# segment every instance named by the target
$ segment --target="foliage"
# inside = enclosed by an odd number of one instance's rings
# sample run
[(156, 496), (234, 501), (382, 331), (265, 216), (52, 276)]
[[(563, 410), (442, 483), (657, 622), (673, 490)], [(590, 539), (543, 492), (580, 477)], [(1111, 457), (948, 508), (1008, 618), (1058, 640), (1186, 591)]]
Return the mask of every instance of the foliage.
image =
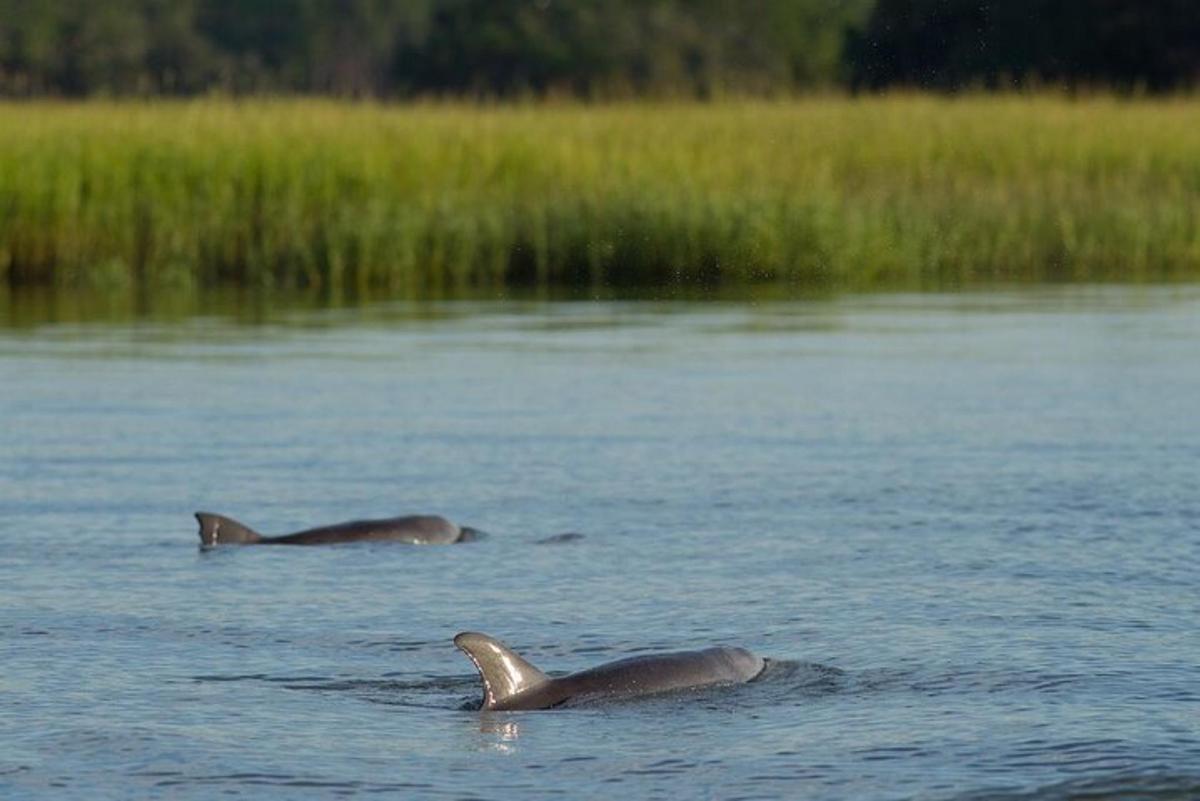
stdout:
[(11, 283), (364, 287), (434, 291), (440, 288), (504, 286), (706, 285), (750, 281), (845, 287), (896, 285), (918, 287), (1000, 280), (1091, 279), (1138, 280), (1200, 274), (1200, 106), (1185, 100), (1121, 102), (1104, 97), (1075, 102), (1049, 96), (972, 98), (904, 97), (760, 102), (494, 106), (349, 104), (328, 101), (13, 103), (0, 106), (0, 279)]
[(709, 95), (724, 92), (775, 92), (831, 84), (839, 75), (844, 30), (863, 19), (870, 0), (529, 0), (104, 0), (0, 0), (0, 92), (12, 95), (191, 94), (205, 91), (315, 93), (355, 96), (385, 96), (460, 93), (491, 95), (570, 92), (588, 96), (642, 93)]
[(853, 36), (847, 53), (854, 85), (878, 88), (897, 84), (942, 89), (976, 85), (992, 88), (1017, 85), (1104, 86), (1125, 89), (1167, 90), (1193, 85), (1200, 74), (1200, 4), (1192, 0), (980, 0), (878, 0), (863, 31)]
[(240, 93), (310, 93), (358, 97), (574, 95), (578, 97), (772, 95), (845, 84), (864, 89), (900, 85), (946, 89), (1024, 85), (1104, 86), (1125, 89), (1169, 90), (1193, 86), (1200, 75), (1200, 4), (1192, 0), (627, 0), (103, 0), (0, 0), (0, 93), (12, 96)]

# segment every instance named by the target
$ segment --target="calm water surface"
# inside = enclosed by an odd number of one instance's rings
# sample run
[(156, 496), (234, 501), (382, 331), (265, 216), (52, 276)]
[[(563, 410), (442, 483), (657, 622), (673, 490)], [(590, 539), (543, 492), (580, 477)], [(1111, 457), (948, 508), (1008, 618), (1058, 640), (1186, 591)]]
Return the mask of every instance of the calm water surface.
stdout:
[[(797, 303), (470, 303), (273, 312), (251, 325), (223, 313), (172, 321), (0, 324), (0, 797), (89, 799), (374, 797), (439, 798), (1185, 799), (1200, 793), (1200, 287), (849, 298)], [(480, 714), (478, 679), (450, 639), (464, 628), (494, 633), (548, 672), (568, 671), (646, 652), (736, 643), (775, 660), (763, 679), (744, 686), (544, 712)], [(433, 511), (490, 532), (480, 543), (441, 547), (232, 548), (200, 553), (192, 511), (222, 511), (270, 534), (357, 517)], [(534, 541), (569, 530), (585, 538), (553, 546)]]

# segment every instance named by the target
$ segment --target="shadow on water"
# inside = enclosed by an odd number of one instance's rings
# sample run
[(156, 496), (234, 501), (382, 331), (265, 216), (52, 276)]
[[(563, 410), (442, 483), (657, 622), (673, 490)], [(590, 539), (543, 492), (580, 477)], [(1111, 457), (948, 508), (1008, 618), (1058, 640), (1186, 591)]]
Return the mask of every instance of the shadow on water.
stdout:
[[(732, 302), (803, 301), (833, 298), (835, 293), (822, 289), (784, 284), (713, 287), (608, 287), (531, 289), (518, 287), (424, 291), (420, 293), (237, 288), (137, 290), (125, 289), (106, 291), (52, 287), (0, 288), (0, 328), (25, 329), (58, 324), (125, 323), (176, 324), (195, 318), (218, 318), (227, 324), (249, 326), (298, 322), (305, 327), (332, 327), (351, 322), (394, 323), (454, 319), (470, 312), (453, 307), (504, 302), (519, 311), (522, 304), (535, 305), (548, 302), (625, 301), (660, 303), (723, 301)], [(603, 320), (563, 320), (560, 324), (567, 328), (604, 326)]]
[(395, 793), (399, 794), (421, 790), (431, 790), (435, 785), (428, 783), (378, 783), (359, 781), (333, 781), (295, 775), (253, 772), (225, 773), (190, 775), (181, 771), (152, 770), (129, 773), (130, 776), (151, 780), (154, 786), (161, 789), (194, 787), (227, 788), (224, 792), (240, 796), (243, 788), (284, 788), (318, 790), (334, 796), (352, 796), (361, 793)]
[(1191, 801), (1200, 797), (1200, 775), (1165, 774), (1161, 775), (1119, 775), (1068, 781), (1027, 790), (1013, 791), (1000, 789), (971, 791), (965, 794), (949, 797), (947, 801)]
[(1119, 284), (1017, 283), (924, 287), (901, 285), (858, 292), (784, 283), (712, 286), (545, 288), (506, 287), (417, 293), (235, 288), (92, 291), (60, 287), (0, 287), (0, 329), (19, 336), (46, 335), (53, 328), (59, 338), (78, 338), (95, 326), (112, 326), (137, 342), (237, 342), (250, 334), (255, 341), (293, 334), (356, 327), (404, 327), (496, 317), (504, 329), (519, 333), (576, 333), (634, 326), (654, 327), (701, 304), (735, 305), (751, 313), (743, 318), (706, 320), (696, 323), (698, 331), (710, 333), (824, 333), (837, 330), (845, 324), (836, 311), (842, 302), (912, 312), (934, 308), (964, 313), (1094, 309), (1110, 304), (1123, 309), (1140, 304), (1159, 306), (1172, 300), (1186, 301), (1196, 296), (1196, 283)]
[(546, 544), (550, 545), (567, 544), (580, 541), (586, 538), (584, 534), (576, 532), (567, 532), (553, 535), (536, 540), (534, 544)]

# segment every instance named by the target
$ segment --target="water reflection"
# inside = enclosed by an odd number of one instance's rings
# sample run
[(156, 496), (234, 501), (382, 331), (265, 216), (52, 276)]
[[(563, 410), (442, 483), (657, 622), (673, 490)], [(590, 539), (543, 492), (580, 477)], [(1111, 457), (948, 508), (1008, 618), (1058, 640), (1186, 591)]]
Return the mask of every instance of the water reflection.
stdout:
[(400, 320), (453, 317), (446, 303), (492, 303), (503, 300), (519, 312), (523, 304), (533, 308), (551, 301), (633, 301), (659, 303), (722, 301), (748, 302), (797, 301), (831, 298), (832, 293), (804, 288), (771, 285), (712, 288), (682, 287), (649, 288), (535, 289), (516, 287), (455, 290), (451, 292), (341, 291), (322, 289), (166, 287), (152, 291), (130, 287), (102, 291), (56, 287), (11, 287), (0, 285), (0, 328), (29, 328), (52, 324), (151, 322), (174, 323), (193, 318), (218, 318), (239, 325), (257, 325), (287, 322), (298, 316), (311, 324), (314, 312), (331, 325), (347, 322), (342, 315), (349, 314), (354, 321), (394, 322)]
[[(0, 796), (84, 798), (239, 795), (270, 799), (318, 794), (523, 798), (678, 798), (701, 788), (712, 797), (993, 798), (1179, 798), (1197, 797), (1197, 638), (1195, 457), (1200, 453), (1200, 288), (1115, 291), (1073, 289), (1029, 295), (864, 296), (827, 303), (684, 305), (660, 315), (657, 304), (428, 304), (446, 323), (406, 322), (407, 303), (308, 311), (272, 306), (268, 324), (244, 324), (217, 308), (187, 322), (0, 326), (0, 625), (7, 715), (0, 715)], [(449, 642), (454, 632), (479, 626), (501, 630), (564, 668), (588, 668), (612, 649), (680, 649), (736, 641), (782, 661), (746, 687), (573, 712), (479, 713), (480, 682)], [(483, 524), (494, 534), (470, 550), (357, 548), (198, 555), (191, 511), (215, 499), (231, 511), (277, 520), (342, 519), (426, 508)], [(588, 538), (573, 545), (527, 548), (535, 538), (580, 529)], [(791, 320), (838, 322), (835, 331), (786, 330)], [(1130, 783), (1060, 784), (1122, 771)], [(533, 331), (518, 318), (529, 313), (548, 321)]]
[(472, 724), (476, 750), (504, 754), (515, 754), (517, 750), (517, 742), (521, 734), (521, 723), (505, 714), (483, 712)]
[[(695, 304), (734, 304), (752, 314), (734, 323), (720, 318), (698, 322), (713, 332), (764, 333), (827, 332), (839, 329), (842, 320), (828, 313), (848, 306), (862, 310), (919, 313), (952, 311), (957, 313), (1131, 309), (1195, 303), (1200, 289), (1195, 283), (1132, 286), (1098, 284), (1009, 286), (919, 294), (899, 288), (867, 294), (841, 293), (787, 285), (752, 285), (713, 287), (604, 287), (585, 290), (568, 288), (536, 290), (518, 287), (456, 290), (452, 292), (334, 291), (327, 289), (243, 288), (124, 288), (101, 291), (55, 287), (10, 287), (0, 284), (0, 329), (24, 330), (90, 324), (130, 324), (164, 331), (185, 322), (238, 328), (272, 326), (320, 330), (351, 325), (385, 325), (456, 320), (503, 311), (506, 327), (521, 331), (583, 331), (624, 326), (632, 311), (639, 324), (696, 309)], [(559, 306), (555, 315), (543, 314), (552, 305)]]

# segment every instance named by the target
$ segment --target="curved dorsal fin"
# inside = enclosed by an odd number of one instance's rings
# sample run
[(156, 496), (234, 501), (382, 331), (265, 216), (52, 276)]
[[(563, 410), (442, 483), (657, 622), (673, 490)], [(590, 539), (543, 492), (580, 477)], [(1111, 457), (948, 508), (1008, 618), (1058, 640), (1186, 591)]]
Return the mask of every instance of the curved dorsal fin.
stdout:
[(213, 547), (224, 544), (249, 544), (261, 542), (263, 537), (248, 527), (230, 518), (216, 514), (204, 512), (198, 512), (194, 514), (200, 525), (199, 534), (203, 547)]
[(484, 634), (473, 632), (462, 632), (454, 638), (454, 644), (469, 657), (479, 671), (484, 687), (483, 709), (493, 709), (510, 697), (528, 690), (550, 680), (547, 676), (496, 639)]

